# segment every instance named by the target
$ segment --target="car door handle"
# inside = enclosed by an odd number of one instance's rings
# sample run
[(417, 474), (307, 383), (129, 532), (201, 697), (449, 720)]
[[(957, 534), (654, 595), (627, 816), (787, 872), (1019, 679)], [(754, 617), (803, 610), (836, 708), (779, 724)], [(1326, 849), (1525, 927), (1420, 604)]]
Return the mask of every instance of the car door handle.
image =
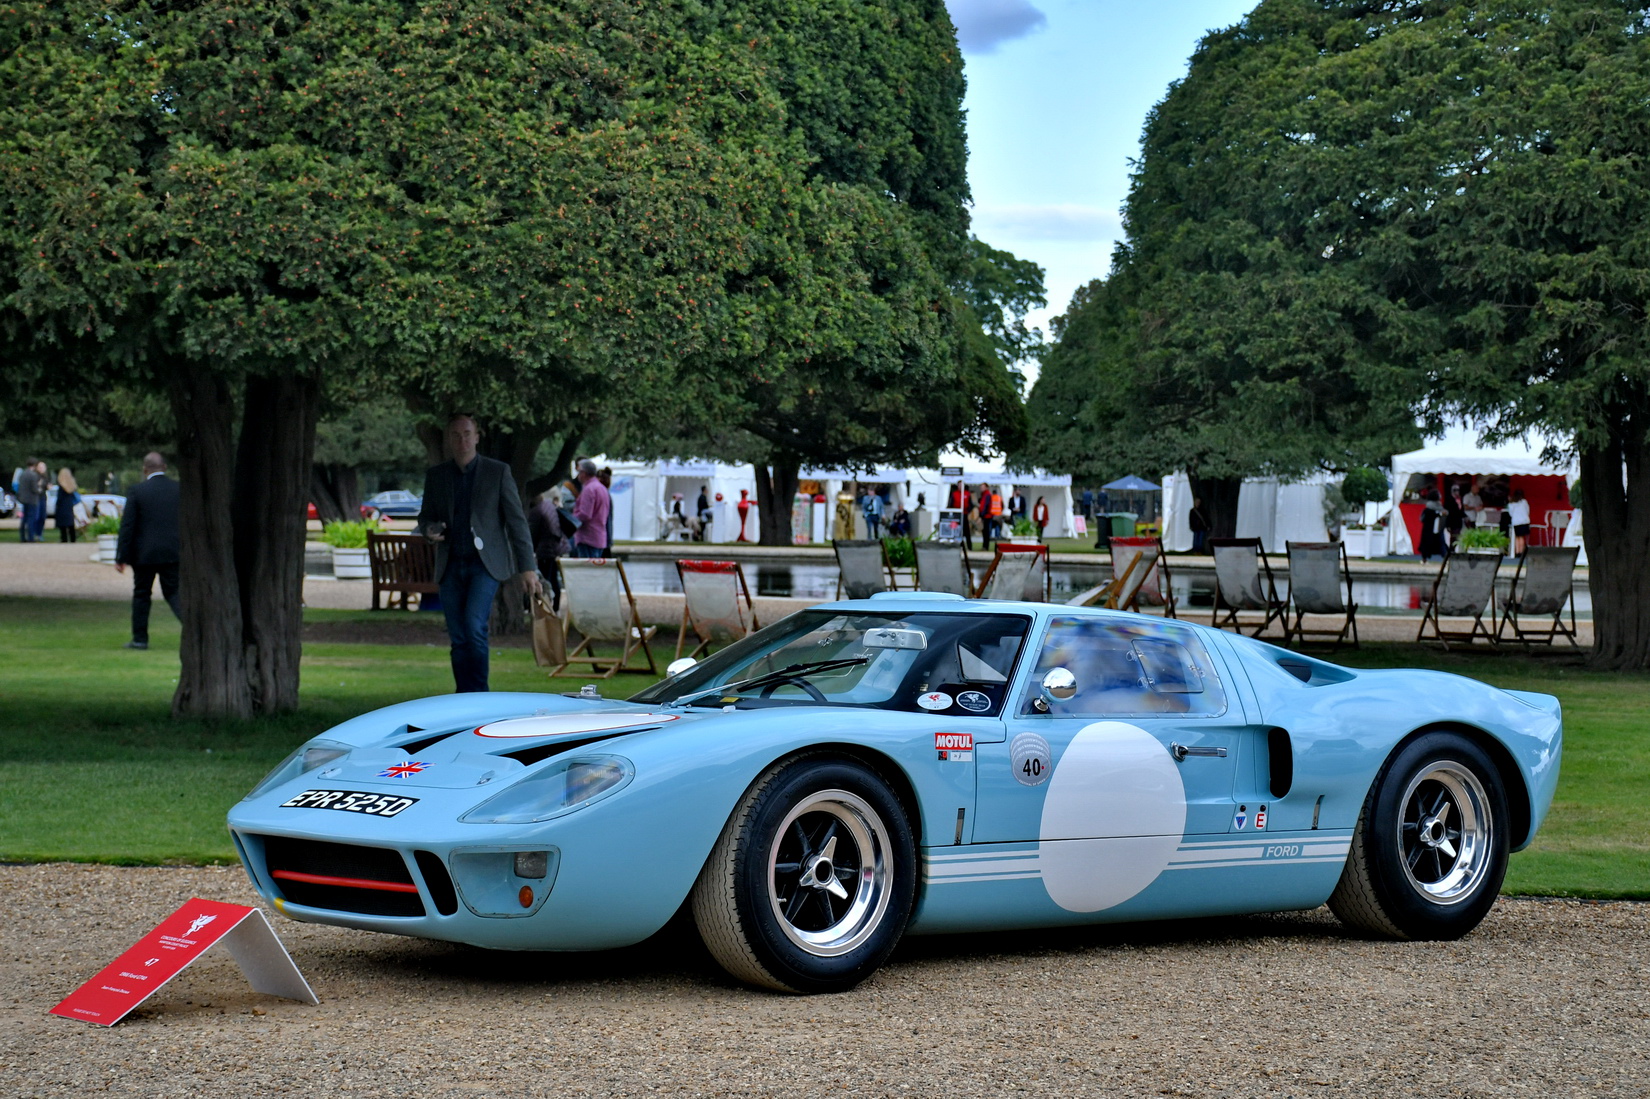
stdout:
[(1178, 763), (1189, 756), (1226, 757), (1228, 753), (1226, 747), (1200, 746), (1187, 746), (1177, 742), (1170, 745), (1170, 752)]

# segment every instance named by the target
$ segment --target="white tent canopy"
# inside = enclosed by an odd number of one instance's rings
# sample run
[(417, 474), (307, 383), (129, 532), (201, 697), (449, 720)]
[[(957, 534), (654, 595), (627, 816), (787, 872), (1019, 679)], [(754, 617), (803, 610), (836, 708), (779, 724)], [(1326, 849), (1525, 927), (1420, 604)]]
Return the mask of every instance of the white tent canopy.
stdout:
[(1542, 461), (1542, 450), (1551, 442), (1563, 445), (1561, 441), (1530, 434), (1490, 446), (1480, 442), (1483, 428), (1457, 425), (1447, 428), (1441, 437), (1418, 450), (1396, 455), (1392, 458), (1392, 490), (1387, 535), (1387, 553), (1392, 554), (1414, 553), (1407, 528), (1401, 517), (1400, 504), (1411, 477), (1416, 474), (1446, 474), (1480, 476), (1562, 476), (1572, 485), (1579, 473), (1573, 461), (1568, 466), (1553, 466)]
[[(735, 541), (740, 530), (736, 507), (743, 489), (754, 506), (756, 498), (754, 469), (749, 465), (734, 465), (690, 458), (677, 458), (653, 462), (610, 462), (614, 475), (614, 538), (648, 540), (656, 538), (673, 493), (680, 492), (691, 507), (701, 485), (723, 498), (712, 503), (713, 521), (706, 537), (711, 542)], [(944, 505), (946, 492), (956, 479), (942, 477), (938, 469), (879, 468), (866, 472), (812, 468), (799, 471), (801, 481), (818, 481), (830, 500), (853, 483), (890, 486), (890, 506), (916, 509), (916, 494), (924, 494), (927, 523), (918, 524), (931, 531), (935, 512)], [(1021, 473), (958, 462), (964, 470), (963, 479), (971, 488), (989, 482), (1006, 496), (1017, 486), (1028, 498), (1028, 505), (1041, 495), (1050, 509), (1050, 537), (1072, 534), (1072, 501), (1069, 476), (1041, 472)], [(815, 540), (829, 540), (829, 526), (835, 503), (820, 506), (811, 534)], [(746, 526), (747, 537), (758, 538), (758, 517), (753, 507)], [(857, 534), (863, 535), (863, 519), (857, 507), (853, 509)]]
[[(1288, 541), (1324, 541), (1328, 539), (1323, 504), (1325, 486), (1335, 479), (1330, 475), (1318, 474), (1298, 482), (1282, 482), (1274, 478), (1247, 479), (1242, 482), (1235, 531), (1237, 537), (1259, 537), (1268, 551), (1281, 550)], [(1189, 520), (1193, 499), (1189, 478), (1184, 472), (1177, 472), (1164, 479), (1162, 538), (1167, 549), (1178, 552), (1188, 551), (1194, 546)]]

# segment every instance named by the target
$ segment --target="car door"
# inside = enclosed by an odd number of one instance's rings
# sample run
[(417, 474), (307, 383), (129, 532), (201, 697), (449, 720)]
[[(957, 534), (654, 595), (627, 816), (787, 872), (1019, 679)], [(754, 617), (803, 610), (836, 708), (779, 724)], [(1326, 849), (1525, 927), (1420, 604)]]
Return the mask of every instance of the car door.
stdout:
[[(1045, 882), (1055, 896), (1061, 875), (1080, 877), (1078, 892), (1093, 900), (1125, 888), (1131, 865), (1148, 881), (1155, 878), (1186, 836), (1226, 833), (1239, 823), (1233, 788), (1245, 715), (1226, 689), (1226, 668), (1192, 628), (1170, 622), (1112, 615), (1073, 613), (1049, 617), (1005, 709), (1006, 741), (978, 746), (975, 843), (1039, 842)], [(1053, 697), (1042, 689), (1046, 675), (1063, 668), (1074, 680), (1068, 697)], [(1096, 892), (1086, 877), (1092, 873), (1112, 883)], [(1094, 847), (1098, 840), (1129, 842)]]

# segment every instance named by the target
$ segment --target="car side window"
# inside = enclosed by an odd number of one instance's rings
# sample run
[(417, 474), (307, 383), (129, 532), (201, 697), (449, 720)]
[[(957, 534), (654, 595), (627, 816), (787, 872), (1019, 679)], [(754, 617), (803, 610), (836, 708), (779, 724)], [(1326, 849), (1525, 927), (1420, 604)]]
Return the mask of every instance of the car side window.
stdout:
[(1020, 705), (1021, 714), (1041, 713), (1035, 706), (1044, 676), (1053, 668), (1066, 668), (1076, 679), (1076, 692), (1070, 699), (1049, 699), (1047, 712), (1056, 716), (1113, 716), (1167, 714), (1216, 717), (1226, 711), (1226, 695), (1216, 667), (1194, 631), (1155, 623), (1120, 622), (1096, 617), (1060, 616), (1050, 619), (1035, 669)]

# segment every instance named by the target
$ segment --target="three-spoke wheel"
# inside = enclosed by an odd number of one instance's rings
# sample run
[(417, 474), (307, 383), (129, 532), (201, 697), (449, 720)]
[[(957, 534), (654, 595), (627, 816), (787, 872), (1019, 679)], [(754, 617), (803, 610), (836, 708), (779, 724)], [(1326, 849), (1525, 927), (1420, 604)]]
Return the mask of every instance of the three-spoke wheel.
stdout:
[(1342, 878), (1329, 902), (1339, 918), (1352, 927), (1389, 937), (1416, 939), (1454, 939), (1475, 928), (1493, 904), (1506, 870), (1508, 848), (1506, 799), (1496, 767), (1476, 744), (1456, 734), (1439, 732), (1423, 735), (1402, 748), (1388, 763), (1368, 795)]
[(692, 902), (696, 922), (709, 951), (732, 975), (755, 984), (791, 992), (828, 992), (849, 989), (875, 970), (895, 947), (909, 917), (915, 892), (915, 844), (903, 807), (882, 778), (870, 768), (852, 761), (814, 758), (779, 765), (759, 778), (728, 822), (695, 887)]

